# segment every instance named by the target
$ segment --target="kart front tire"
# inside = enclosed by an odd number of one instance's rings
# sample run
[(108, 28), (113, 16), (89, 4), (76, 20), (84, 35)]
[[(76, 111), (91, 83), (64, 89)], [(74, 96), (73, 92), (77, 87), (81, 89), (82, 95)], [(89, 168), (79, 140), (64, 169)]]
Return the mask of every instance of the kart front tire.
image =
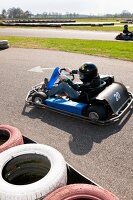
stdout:
[(89, 119), (93, 121), (104, 120), (106, 120), (108, 117), (108, 111), (105, 105), (103, 104), (95, 104), (97, 105), (92, 105), (88, 108), (87, 113)]
[(8, 125), (0, 125), (0, 153), (10, 148), (24, 143), (22, 134), (21, 134), (20, 130), (19, 130), (15, 127)]
[(47, 95), (45, 93), (41, 92), (37, 93), (35, 93), (32, 97), (32, 102), (39, 105), (43, 104), (45, 99), (47, 98)]
[(47, 145), (39, 144), (23, 144), (9, 149), (5, 151), (0, 154), (0, 200), (10, 200), (8, 199), (17, 200), (28, 200), (43, 199), (46, 195), (54, 190), (67, 184), (67, 166), (65, 160), (61, 153), (52, 147)]
[(59, 188), (50, 194), (44, 199), (42, 200), (67, 200), (82, 199), (99, 200), (118, 200), (118, 199), (115, 195), (108, 191), (100, 187), (88, 184), (72, 184)]

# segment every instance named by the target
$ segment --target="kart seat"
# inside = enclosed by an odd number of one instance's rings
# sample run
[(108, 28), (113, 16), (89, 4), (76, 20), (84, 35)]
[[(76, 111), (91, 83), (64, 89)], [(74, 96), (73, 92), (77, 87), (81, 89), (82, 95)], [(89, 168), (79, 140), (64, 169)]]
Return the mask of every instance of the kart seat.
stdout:
[(88, 89), (87, 91), (83, 91), (81, 92), (79, 97), (75, 99), (69, 98), (71, 100), (78, 102), (82, 102), (86, 103), (87, 102), (91, 100), (89, 99), (91, 99), (97, 95), (102, 91), (104, 90), (106, 86), (106, 82), (102, 80), (101, 79), (101, 84), (97, 87)]

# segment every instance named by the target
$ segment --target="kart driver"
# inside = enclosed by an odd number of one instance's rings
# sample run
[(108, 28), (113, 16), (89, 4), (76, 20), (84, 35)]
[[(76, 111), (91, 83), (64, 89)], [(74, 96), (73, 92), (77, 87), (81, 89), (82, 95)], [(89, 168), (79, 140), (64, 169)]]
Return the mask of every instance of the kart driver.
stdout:
[(99, 77), (97, 66), (90, 62), (86, 62), (88, 63), (84, 63), (79, 69), (80, 70), (72, 70), (68, 68), (64, 69), (68, 72), (74, 74), (79, 74), (79, 79), (83, 82), (79, 84), (77, 84), (72, 82), (68, 77), (64, 75), (60, 77), (61, 79), (61, 83), (60, 81), (59, 85), (52, 87), (52, 89), (48, 91), (48, 97), (54, 96), (56, 94), (60, 94), (64, 92), (66, 93), (68, 97), (72, 99), (76, 99), (80, 97), (80, 96), (86, 92), (88, 93), (89, 92), (100, 86), (101, 82), (100, 79), (100, 75)]
[(127, 35), (128, 37), (128, 35), (132, 35), (133, 37), (133, 32), (130, 32), (128, 29), (128, 25), (126, 25), (128, 24), (124, 25), (123, 33)]

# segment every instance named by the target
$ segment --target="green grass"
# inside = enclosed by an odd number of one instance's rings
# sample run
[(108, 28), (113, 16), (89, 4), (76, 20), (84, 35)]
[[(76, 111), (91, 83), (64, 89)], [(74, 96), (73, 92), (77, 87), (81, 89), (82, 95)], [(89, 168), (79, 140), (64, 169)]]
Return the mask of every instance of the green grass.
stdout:
[(125, 20), (122, 18), (114, 18), (116, 17), (112, 18), (98, 17), (94, 17), (96, 18), (93, 17), (91, 18), (80, 18), (74, 19), (78, 22), (117, 22), (115, 21), (120, 22)]
[[(122, 32), (123, 30), (123, 26), (64, 26), (61, 28), (66, 29), (81, 30), (97, 31), (101, 31), (114, 32)], [(129, 30), (132, 31), (133, 31), (133, 27), (129, 27)]]
[(5, 36), (0, 36), (0, 40), (4, 40), (2, 39), (8, 40), (11, 46), (11, 47), (26, 48), (46, 49), (56, 50), (68, 52), (72, 52), (90, 55), (100, 56), (114, 58), (125, 60), (133, 61), (133, 44), (132, 42), (120, 41), (110, 41), (90, 40), (71, 39), (67, 39), (41, 38), (25, 37)]
[[(21, 28), (30, 29), (28, 28), (32, 29), (30, 28), (35, 29), (68, 29), (77, 30), (81, 30), (96, 31), (100, 31), (115, 32), (122, 32), (123, 30), (123, 25), (121, 26), (114, 25), (116, 26), (62, 26), (61, 28), (59, 27), (45, 27), (37, 26), (39, 27), (29, 26), (31, 27), (25, 26), (0, 26), (0, 28)], [(129, 24), (129, 30), (132, 31), (133, 31), (133, 26), (130, 26)]]

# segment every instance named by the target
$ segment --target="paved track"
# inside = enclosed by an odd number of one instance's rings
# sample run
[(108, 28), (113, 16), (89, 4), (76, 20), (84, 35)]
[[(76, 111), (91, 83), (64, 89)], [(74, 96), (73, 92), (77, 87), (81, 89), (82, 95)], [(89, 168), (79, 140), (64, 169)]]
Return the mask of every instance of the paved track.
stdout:
[(71, 53), (60, 52), (56, 51), (25, 49), (10, 48), (6, 50), (0, 51), (0, 76), (1, 84), (0, 107), (1, 114), (0, 119), (1, 124), (9, 124), (19, 128), (24, 135), (40, 143), (47, 144), (58, 149), (64, 156), (67, 162), (74, 166), (78, 170), (97, 183), (117, 195), (122, 200), (133, 200), (133, 194), (132, 190), (133, 186), (133, 149), (132, 145), (133, 137), (133, 126), (132, 122), (133, 118), (131, 114), (118, 124), (107, 126), (99, 126), (91, 125), (85, 122), (61, 115), (47, 110), (24, 108), (26, 94), (32, 86), (42, 81), (44, 77), (50, 77), (51, 69), (44, 70), (44, 73), (38, 73), (27, 71), (34, 67), (39, 66), (43, 68), (49, 68), (57, 66), (63, 66), (61, 67), (71, 66), (72, 69), (77, 68), (83, 63), (87, 61), (92, 61), (97, 65), (100, 73), (103, 74), (114, 74), (117, 80), (122, 82), (126, 85), (130, 86), (133, 93), (133, 69), (132, 71), (133, 63), (119, 60)]
[(115, 40), (115, 38), (118, 33), (119, 32), (113, 32), (95, 31), (90, 31), (72, 30), (54, 29), (42, 29), (18, 28), (0, 28), (0, 36), (19, 36), (32, 37), (36, 37), (53, 38), (64, 38), (79, 39), (100, 40)]

